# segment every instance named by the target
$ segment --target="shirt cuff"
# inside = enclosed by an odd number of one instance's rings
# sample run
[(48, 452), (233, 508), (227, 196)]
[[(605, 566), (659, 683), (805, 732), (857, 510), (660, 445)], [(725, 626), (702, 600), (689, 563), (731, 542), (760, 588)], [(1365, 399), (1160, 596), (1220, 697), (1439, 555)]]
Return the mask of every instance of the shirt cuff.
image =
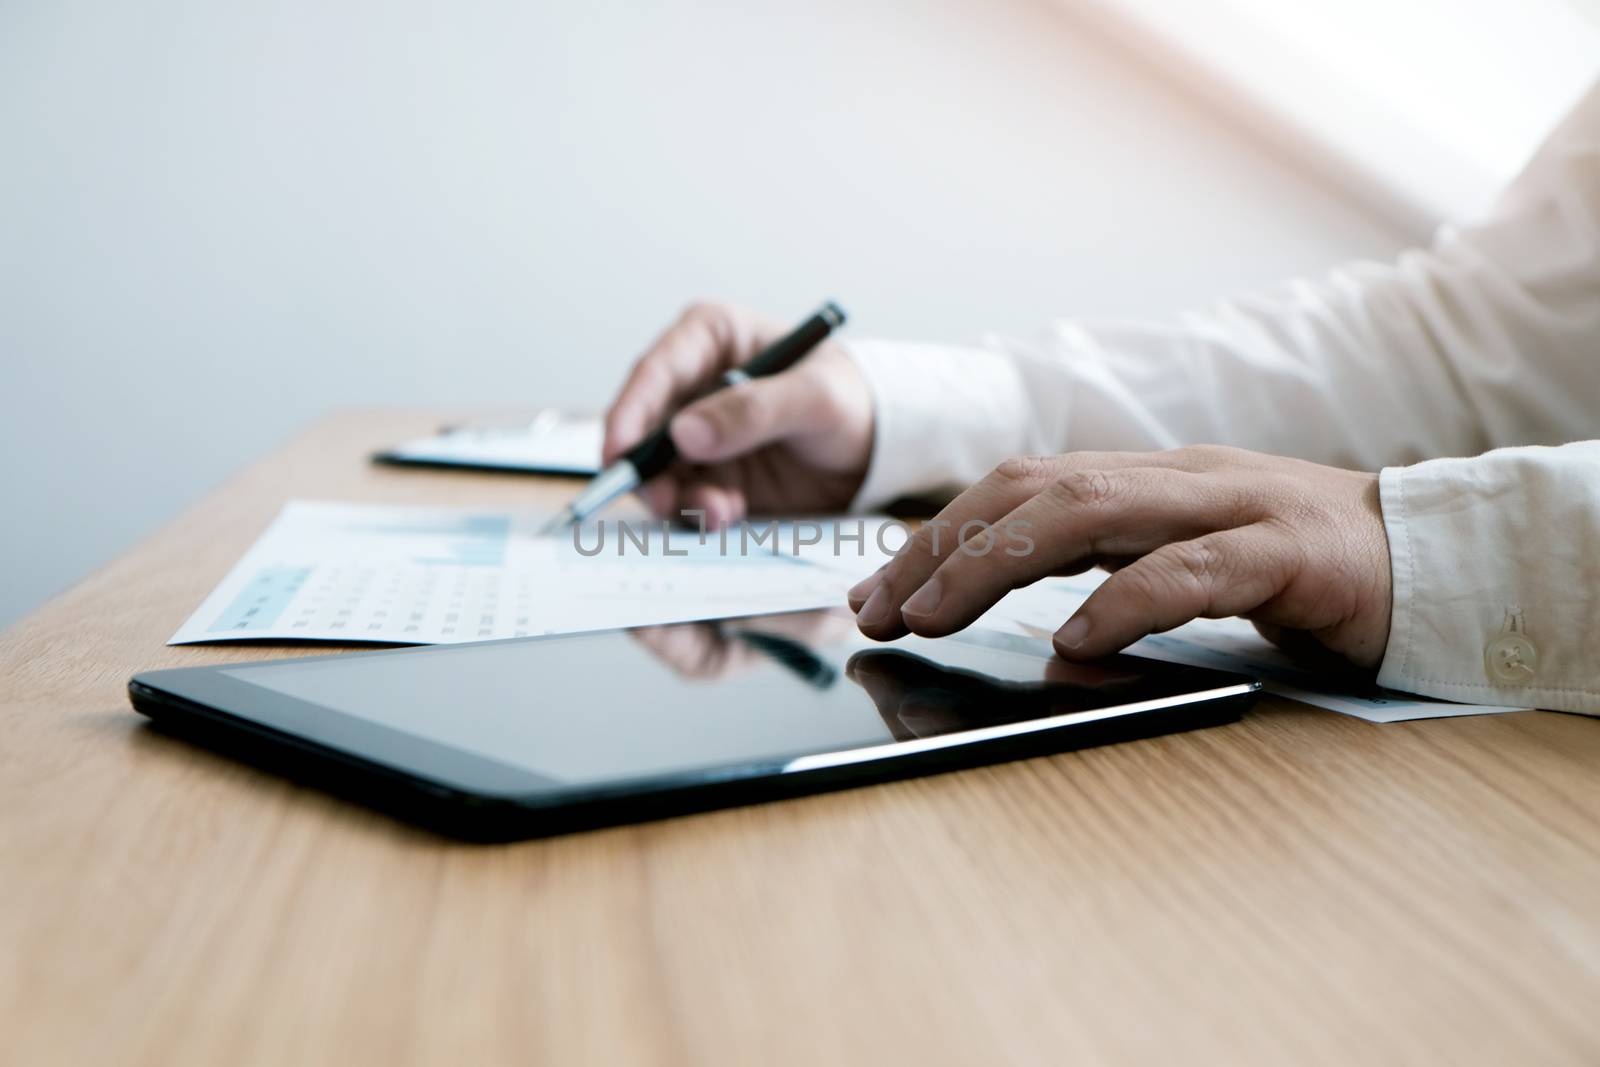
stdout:
[(1390, 634), (1377, 682), (1389, 688), (1466, 703), (1524, 706), (1600, 714), (1600, 664), (1591, 653), (1600, 637), (1600, 565), (1595, 554), (1600, 535), (1600, 441), (1557, 448), (1508, 448), (1470, 459), (1442, 459), (1380, 472), (1380, 501), (1390, 550), (1393, 596)]
[(874, 440), (868, 471), (851, 507), (855, 511), (874, 509), (902, 497), (964, 488), (983, 477), (1000, 461), (1020, 451), (1029, 419), (1027, 393), (1017, 366), (1007, 354), (985, 349), (853, 339), (842, 343), (867, 380), (874, 410)]

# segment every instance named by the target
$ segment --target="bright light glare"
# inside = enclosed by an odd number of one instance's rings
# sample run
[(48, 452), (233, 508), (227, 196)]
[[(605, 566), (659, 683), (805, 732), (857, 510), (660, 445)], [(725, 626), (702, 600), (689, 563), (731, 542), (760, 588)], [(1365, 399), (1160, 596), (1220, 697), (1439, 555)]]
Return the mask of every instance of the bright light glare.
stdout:
[(1408, 120), (1497, 177), (1508, 178), (1535, 146), (1546, 129), (1600, 69), (1600, 34), (1563, 0), (1340, 0), (1338, 4), (1283, 3), (1279, 0), (1215, 0), (1230, 5), (1300, 51), (1316, 55), (1337, 78), (1401, 109)]
[(1518, 169), (1551, 126), (1600, 72), (1600, 22), (1579, 8), (1591, 0), (1231, 0), (1103, 0), (1106, 5), (1189, 56), (1221, 80), (1425, 209), (1441, 216), (1474, 212)]

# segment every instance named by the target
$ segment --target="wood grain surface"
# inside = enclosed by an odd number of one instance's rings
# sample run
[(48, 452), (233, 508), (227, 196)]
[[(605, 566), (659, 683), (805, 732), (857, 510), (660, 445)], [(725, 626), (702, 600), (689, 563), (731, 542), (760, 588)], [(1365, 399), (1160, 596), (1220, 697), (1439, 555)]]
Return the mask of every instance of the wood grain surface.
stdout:
[(455, 844), (155, 733), (128, 707), (124, 683), (139, 669), (281, 657), (283, 646), (165, 648), (165, 641), (290, 497), (426, 504), (551, 505), (572, 484), (534, 478), (370, 467), (367, 453), (461, 412), (356, 412), (328, 418), (0, 637), (0, 1061), (9, 1064), (390, 1064), (1597, 1063), (1600, 1059), (1600, 720), (1539, 712), (1379, 726), (1273, 699), (1230, 727), (816, 797), (503, 847)]

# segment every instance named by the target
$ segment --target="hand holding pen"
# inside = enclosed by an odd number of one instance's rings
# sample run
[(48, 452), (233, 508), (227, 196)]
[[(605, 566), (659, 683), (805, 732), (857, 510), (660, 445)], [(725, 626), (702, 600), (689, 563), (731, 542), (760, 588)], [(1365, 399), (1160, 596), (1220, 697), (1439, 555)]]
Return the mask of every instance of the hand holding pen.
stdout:
[[(789, 333), (750, 313), (720, 305), (694, 305), (641, 356), (606, 415), (603, 472), (553, 526), (590, 514), (606, 501), (630, 489), (628, 471), (606, 477), (629, 457), (644, 469), (640, 494), (655, 516), (677, 520), (683, 511), (704, 510), (707, 526), (722, 526), (752, 514), (817, 513), (844, 509), (862, 483), (872, 447), (872, 406), (865, 381), (849, 355), (824, 337), (844, 319), (838, 308), (830, 304)], [(649, 436), (663, 428), (672, 460), (661, 468)], [(743, 369), (749, 377), (735, 373), (731, 386), (723, 381), (729, 372)]]

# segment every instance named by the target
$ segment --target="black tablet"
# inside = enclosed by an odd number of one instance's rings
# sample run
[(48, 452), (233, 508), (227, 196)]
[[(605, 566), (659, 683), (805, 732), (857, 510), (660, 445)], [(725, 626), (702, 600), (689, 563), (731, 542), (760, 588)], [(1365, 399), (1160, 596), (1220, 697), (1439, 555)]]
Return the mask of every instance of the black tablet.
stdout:
[(1235, 720), (1259, 684), (1245, 677), (1125, 656), (1075, 666), (1050, 655), (1047, 643), (978, 629), (938, 640), (909, 637), (882, 645), (862, 638), (844, 611), (827, 610), (648, 628), (150, 672), (129, 682), (133, 706), (171, 731), (458, 837), (497, 839), (542, 835), (782, 797), (1191, 729)]

